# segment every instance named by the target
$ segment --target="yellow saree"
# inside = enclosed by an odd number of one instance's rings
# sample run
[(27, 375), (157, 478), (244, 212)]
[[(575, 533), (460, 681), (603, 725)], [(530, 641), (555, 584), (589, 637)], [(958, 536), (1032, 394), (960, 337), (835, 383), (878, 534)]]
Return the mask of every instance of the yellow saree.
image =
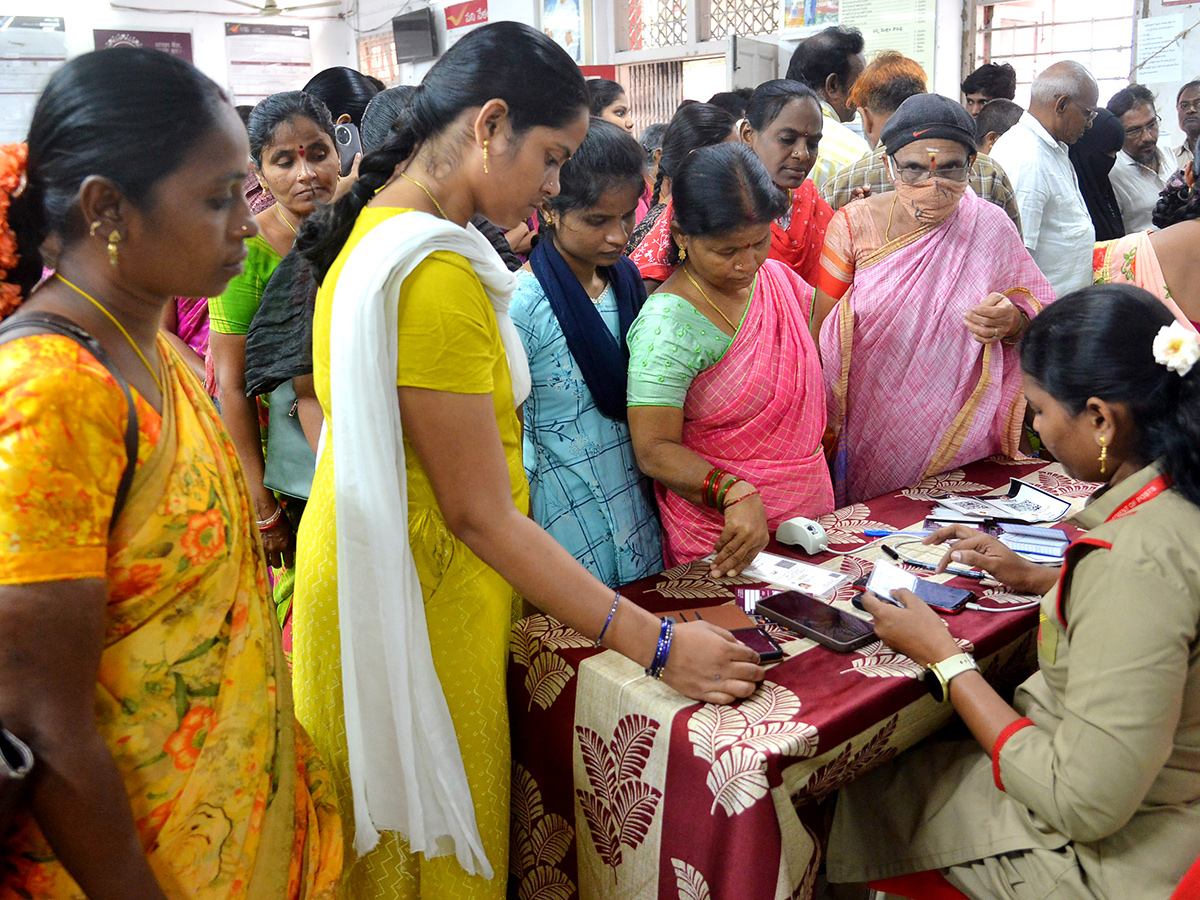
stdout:
[[(301, 900), (335, 897), (342, 867), (342, 828), (323, 765), (294, 717), (290, 683), (270, 600), (264, 562), (236, 452), (203, 388), (160, 337), (165, 402), (161, 416), (138, 397), (139, 464), (126, 505), (109, 535), (112, 502), (122, 467), (125, 401), (111, 377), (91, 356), (65, 337), (37, 336), (11, 341), (0, 352), (0, 584), (24, 584), (68, 578), (107, 578), (109, 596), (107, 629), (95, 695), (97, 725), (121, 771), (143, 847), (166, 895), (174, 900)], [(23, 811), (0, 852), (0, 900), (83, 900), (82, 892), (54, 854), (29, 812)]]

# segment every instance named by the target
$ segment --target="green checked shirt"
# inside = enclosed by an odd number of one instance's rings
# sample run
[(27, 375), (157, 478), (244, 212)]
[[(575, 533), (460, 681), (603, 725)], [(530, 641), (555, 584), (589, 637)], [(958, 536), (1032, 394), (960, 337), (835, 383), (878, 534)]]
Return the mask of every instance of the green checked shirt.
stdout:
[[(884, 152), (881, 148), (840, 170), (820, 188), (820, 195), (835, 211), (851, 202), (853, 189), (868, 185), (873, 194), (893, 191), (894, 187), (889, 178), (884, 160)], [(971, 170), (970, 185), (979, 197), (1004, 209), (1021, 234), (1020, 215), (1012, 185), (1004, 171), (992, 158), (980, 152)]]

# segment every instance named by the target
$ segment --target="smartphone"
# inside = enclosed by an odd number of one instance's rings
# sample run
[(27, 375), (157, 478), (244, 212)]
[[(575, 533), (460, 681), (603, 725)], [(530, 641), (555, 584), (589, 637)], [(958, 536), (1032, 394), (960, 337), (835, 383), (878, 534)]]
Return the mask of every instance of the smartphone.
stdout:
[(735, 638), (759, 654), (761, 662), (774, 662), (782, 659), (784, 655), (782, 648), (772, 637), (757, 626), (752, 628), (738, 629), (731, 632)]
[[(963, 611), (967, 603), (976, 599), (976, 595), (971, 591), (953, 587), (926, 579), (917, 577), (914, 593), (931, 607), (950, 614), (955, 614)], [(857, 609), (864, 609), (860, 595), (856, 593), (851, 602)], [(854, 583), (855, 587), (865, 590), (869, 577), (865, 576)], [(892, 598), (883, 598), (890, 601)]]
[(349, 123), (335, 125), (334, 133), (340, 164), (340, 174), (344, 176), (348, 175), (352, 167), (355, 156), (362, 151), (361, 142), (358, 128), (354, 125)]
[(758, 601), (756, 612), (792, 631), (811, 638), (824, 646), (839, 652), (847, 652), (862, 646), (877, 639), (872, 624), (810, 596), (797, 591), (786, 591)]

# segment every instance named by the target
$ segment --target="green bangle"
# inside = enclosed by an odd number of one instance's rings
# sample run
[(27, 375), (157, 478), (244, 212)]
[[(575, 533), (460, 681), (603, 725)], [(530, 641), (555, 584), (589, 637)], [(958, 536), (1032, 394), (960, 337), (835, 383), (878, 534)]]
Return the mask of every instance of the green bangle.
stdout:
[(724, 485), (720, 492), (716, 502), (716, 508), (723, 513), (724, 509), (725, 498), (729, 490), (736, 484), (744, 480), (739, 477), (734, 476), (731, 481)]

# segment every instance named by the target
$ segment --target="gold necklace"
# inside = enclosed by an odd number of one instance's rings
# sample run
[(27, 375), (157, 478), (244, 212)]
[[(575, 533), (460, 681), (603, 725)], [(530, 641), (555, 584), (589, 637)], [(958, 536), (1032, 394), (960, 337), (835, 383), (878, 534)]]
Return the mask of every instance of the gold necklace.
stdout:
[(275, 208), (279, 216), (292, 232), (295, 237), (297, 234), (297, 229), (291, 223), (284, 214), (278, 203), (276, 203)]
[(898, 198), (898, 193), (894, 192), (893, 202), (890, 209), (887, 224), (885, 231), (884, 242), (885, 244), (889, 241), (890, 229), (892, 225), (892, 216), (893, 216)]
[(738, 328), (718, 306), (712, 301), (704, 290), (684, 267), (684, 274), (691, 283), (700, 293), (703, 298), (724, 320), (736, 334)]
[(435, 197), (424, 184), (412, 178), (405, 173), (401, 173), (401, 177), (419, 187), (426, 195), (434, 205), (443, 219), (449, 221), (449, 217)]
[(113, 315), (101, 304), (90, 295), (57, 272), (53, 276), (82, 296), (95, 306), (120, 332), (124, 337), (150, 373), (161, 394), (163, 390), (161, 381), (145, 355), (133, 340), (129, 333)]

